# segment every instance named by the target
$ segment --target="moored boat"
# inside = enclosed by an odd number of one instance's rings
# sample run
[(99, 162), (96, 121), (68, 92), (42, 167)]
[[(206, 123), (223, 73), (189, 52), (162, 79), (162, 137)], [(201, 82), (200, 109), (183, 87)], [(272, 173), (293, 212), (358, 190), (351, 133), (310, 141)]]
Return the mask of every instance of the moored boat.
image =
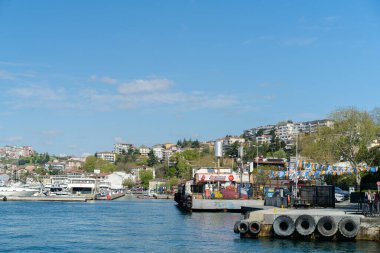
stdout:
[(35, 189), (21, 187), (11, 186), (1, 186), (0, 189), (0, 196), (7, 197), (29, 197), (39, 192), (39, 190)]

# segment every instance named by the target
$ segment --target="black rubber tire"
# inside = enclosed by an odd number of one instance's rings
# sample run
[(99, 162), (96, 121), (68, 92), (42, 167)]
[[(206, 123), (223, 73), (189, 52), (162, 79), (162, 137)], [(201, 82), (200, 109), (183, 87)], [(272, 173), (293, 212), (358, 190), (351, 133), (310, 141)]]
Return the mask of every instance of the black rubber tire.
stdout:
[(240, 221), (236, 221), (238, 222), (235, 222), (233, 230), (234, 230), (234, 233), (239, 233), (239, 231), (238, 227), (240, 223)]
[(189, 201), (188, 199), (185, 203), (185, 207), (187, 210), (191, 210), (192, 208), (192, 203), (191, 198)]
[(294, 222), (292, 218), (286, 215), (281, 215), (276, 218), (273, 223), (273, 229), (276, 235), (280, 237), (287, 237), (291, 236), (294, 232), (295, 230), (295, 226)]
[(296, 219), (295, 226), (298, 233), (302, 236), (307, 236), (311, 235), (314, 231), (316, 227), (316, 223), (313, 217), (309, 215), (301, 215)]
[(249, 230), (249, 223), (250, 222), (246, 221), (243, 220), (239, 222), (238, 226), (238, 230), (240, 234), (246, 234)]
[(330, 216), (323, 216), (318, 222), (317, 227), (318, 231), (322, 236), (327, 237), (331, 237), (335, 235), (338, 230), (338, 227), (336, 221)]
[(360, 224), (350, 217), (343, 217), (340, 221), (338, 226), (340, 234), (345, 237), (350, 239), (356, 237), (360, 229)]
[(260, 233), (261, 229), (261, 223), (257, 221), (253, 221), (249, 223), (249, 229), (250, 233), (252, 233), (254, 235), (258, 235)]

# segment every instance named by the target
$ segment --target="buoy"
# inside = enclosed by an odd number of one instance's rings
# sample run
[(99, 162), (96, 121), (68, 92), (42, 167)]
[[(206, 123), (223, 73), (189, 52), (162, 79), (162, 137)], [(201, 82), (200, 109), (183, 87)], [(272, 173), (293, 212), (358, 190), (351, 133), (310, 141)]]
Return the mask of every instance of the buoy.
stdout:
[(300, 235), (305, 236), (311, 235), (314, 231), (316, 227), (316, 223), (313, 217), (309, 215), (301, 215), (296, 219), (295, 226), (297, 231)]
[(334, 219), (330, 216), (324, 216), (318, 221), (317, 228), (320, 234), (325, 237), (330, 237), (334, 236), (338, 229), (338, 227)]
[(293, 234), (295, 227), (293, 220), (289, 216), (285, 215), (281, 215), (276, 218), (273, 223), (273, 229), (276, 235), (282, 237), (287, 237)]
[(107, 197), (107, 200), (111, 200), (111, 195), (107, 195), (106, 199)]
[(242, 234), (244, 234), (248, 232), (249, 228), (249, 223), (246, 221), (242, 220), (242, 222), (241, 220), (238, 226), (238, 231)]
[(338, 226), (340, 234), (347, 238), (354, 238), (358, 233), (360, 228), (360, 224), (357, 222), (351, 217), (345, 217), (341, 219)]

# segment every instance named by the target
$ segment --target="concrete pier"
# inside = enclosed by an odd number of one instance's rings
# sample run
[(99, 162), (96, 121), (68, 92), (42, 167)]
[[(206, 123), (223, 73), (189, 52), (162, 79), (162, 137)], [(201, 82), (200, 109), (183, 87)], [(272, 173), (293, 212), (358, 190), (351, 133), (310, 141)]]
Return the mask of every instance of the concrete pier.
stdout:
[(217, 199), (195, 199), (195, 197), (192, 201), (192, 211), (197, 212), (207, 211), (220, 212), (240, 212), (242, 206), (250, 207), (255, 208), (253, 207), (258, 207), (263, 208), (264, 206), (264, 201), (262, 200), (251, 200), (253, 199), (245, 200), (239, 200)]
[(0, 200), (5, 201), (42, 201), (61, 202), (85, 202), (88, 200), (84, 197), (74, 196), (40, 196), (20, 197), (14, 197), (8, 196), (10, 197), (0, 197)]
[(113, 200), (118, 198), (123, 197), (126, 195), (125, 192), (120, 193), (110, 194), (109, 195), (96, 197), (96, 200)]
[[(234, 231), (244, 238), (276, 237), (303, 238), (310, 240), (328, 239), (331, 240), (363, 240), (380, 241), (380, 217), (364, 217), (363, 215), (351, 214), (344, 210), (334, 209), (298, 209), (276, 208), (256, 211), (246, 214), (244, 219), (235, 224)], [(307, 236), (300, 234), (298, 230), (302, 224), (296, 222), (300, 216), (305, 217), (309, 219), (305, 228), (311, 230)], [(328, 224), (327, 228), (332, 225), (332, 233), (328, 235), (328, 231), (324, 233), (324, 227), (320, 225), (326, 220), (330, 220), (330, 224)], [(276, 234), (276, 229), (282, 229), (286, 232), (282, 235)], [(287, 235), (286, 230), (292, 230)], [(279, 223), (281, 219), (284, 221), (281, 224)], [(276, 221), (279, 216), (280, 218)]]

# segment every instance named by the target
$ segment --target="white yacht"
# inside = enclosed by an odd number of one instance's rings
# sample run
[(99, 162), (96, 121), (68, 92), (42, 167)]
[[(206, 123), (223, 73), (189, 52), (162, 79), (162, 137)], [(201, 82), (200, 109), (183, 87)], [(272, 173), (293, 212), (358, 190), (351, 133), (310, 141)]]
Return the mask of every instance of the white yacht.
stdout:
[(39, 190), (35, 189), (21, 187), (13, 186), (0, 186), (0, 196), (7, 197), (29, 197), (39, 192)]

